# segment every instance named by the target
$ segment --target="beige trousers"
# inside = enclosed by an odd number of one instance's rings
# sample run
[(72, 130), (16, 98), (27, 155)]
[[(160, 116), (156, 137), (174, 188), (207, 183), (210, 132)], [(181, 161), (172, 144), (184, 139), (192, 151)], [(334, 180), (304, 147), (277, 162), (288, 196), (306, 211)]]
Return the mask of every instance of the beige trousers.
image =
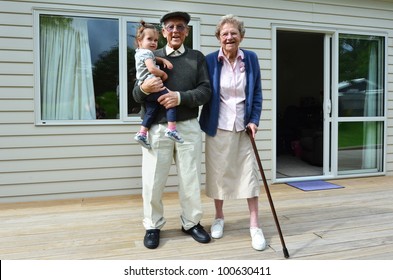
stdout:
[(187, 230), (199, 223), (202, 216), (202, 212), (200, 192), (201, 184), (202, 135), (199, 123), (196, 118), (191, 120), (177, 122), (177, 129), (184, 140), (184, 143), (177, 143), (163, 136), (167, 125), (163, 124), (153, 125), (149, 131), (149, 140), (152, 146), (150, 150), (143, 148), (142, 173), (143, 192), (144, 218), (143, 222), (145, 229), (161, 229), (164, 225), (166, 221), (163, 215), (164, 211), (162, 196), (173, 160), (176, 165), (179, 185), (178, 190), (181, 209), (180, 219), (183, 227)]

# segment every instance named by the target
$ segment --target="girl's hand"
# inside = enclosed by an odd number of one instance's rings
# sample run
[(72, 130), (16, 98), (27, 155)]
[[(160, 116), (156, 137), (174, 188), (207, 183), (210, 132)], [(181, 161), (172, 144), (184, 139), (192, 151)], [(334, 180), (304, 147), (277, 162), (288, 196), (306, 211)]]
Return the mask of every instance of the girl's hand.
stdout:
[(166, 59), (162, 58), (162, 63), (164, 68), (171, 69), (173, 69), (173, 64), (169, 61)]

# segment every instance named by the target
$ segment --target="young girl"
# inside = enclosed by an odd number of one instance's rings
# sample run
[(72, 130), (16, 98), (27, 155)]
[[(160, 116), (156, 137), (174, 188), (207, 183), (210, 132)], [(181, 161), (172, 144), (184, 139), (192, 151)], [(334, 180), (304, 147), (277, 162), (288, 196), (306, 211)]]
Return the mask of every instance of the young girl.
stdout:
[[(138, 80), (138, 85), (141, 85), (146, 78), (159, 77), (164, 81), (168, 78), (167, 74), (163, 71), (159, 69), (159, 67), (156, 63), (156, 61), (163, 65), (164, 68), (172, 69), (173, 65), (166, 59), (154, 56), (153, 51), (157, 49), (159, 34), (158, 30), (152, 25), (141, 21), (141, 24), (137, 31), (136, 40), (138, 47), (135, 53), (136, 77)], [(168, 92), (167, 90), (162, 90), (164, 91), (149, 94), (146, 98), (145, 106), (146, 110), (140, 130), (135, 136), (134, 139), (147, 149), (152, 149), (147, 137), (147, 133), (158, 111), (160, 104), (156, 101), (160, 96)], [(184, 141), (180, 136), (176, 128), (176, 108), (171, 108), (166, 110), (166, 115), (168, 123), (168, 127), (165, 132), (165, 136), (176, 142), (183, 143)]]

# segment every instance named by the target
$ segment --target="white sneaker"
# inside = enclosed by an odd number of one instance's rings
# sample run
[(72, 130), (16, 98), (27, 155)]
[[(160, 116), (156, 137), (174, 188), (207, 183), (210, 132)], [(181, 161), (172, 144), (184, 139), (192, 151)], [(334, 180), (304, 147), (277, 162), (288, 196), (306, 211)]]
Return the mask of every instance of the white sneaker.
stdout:
[(250, 232), (252, 240), (252, 247), (256, 250), (261, 251), (265, 249), (266, 247), (266, 241), (265, 239), (261, 228), (252, 227), (251, 229), (250, 227)]
[(224, 219), (218, 218), (220, 219), (215, 219), (211, 227), (211, 237), (217, 239), (221, 238), (223, 235), (224, 223)]

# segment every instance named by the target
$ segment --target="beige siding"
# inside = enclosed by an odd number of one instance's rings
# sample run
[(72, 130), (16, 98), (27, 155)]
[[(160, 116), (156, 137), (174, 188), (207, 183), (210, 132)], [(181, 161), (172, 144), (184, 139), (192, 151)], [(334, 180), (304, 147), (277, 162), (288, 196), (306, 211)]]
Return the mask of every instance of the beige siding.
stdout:
[[(157, 18), (170, 7), (189, 12), (195, 18), (200, 20), (200, 36), (199, 40), (202, 52), (208, 53), (217, 49), (218, 45), (217, 39), (213, 36), (215, 25), (221, 15), (231, 13), (238, 15), (245, 20), (247, 31), (242, 46), (256, 52), (260, 59), (263, 87), (264, 102), (261, 126), (262, 132), (258, 133), (257, 144), (261, 152), (267, 177), (271, 178), (273, 152), (274, 112), (272, 44), (272, 24), (296, 25), (313, 28), (347, 29), (361, 31), (377, 30), (388, 33), (388, 71), (387, 80), (388, 88), (387, 105), (388, 109), (386, 162), (387, 172), (393, 175), (393, 1), (315, 0), (294, 1), (246, 0), (240, 1), (217, 0), (211, 3), (188, 0), (170, 1), (125, 1), (119, 0), (108, 2), (88, 0), (55, 1), (51, 0), (41, 1), (0, 1), (0, 201), (10, 201), (135, 193), (141, 192), (141, 148), (132, 141), (133, 134), (138, 128), (138, 122), (100, 125), (91, 125), (35, 126), (35, 102), (34, 81), (35, 77), (34, 42), (33, 10), (37, 8), (44, 10), (68, 11), (107, 15), (131, 15), (143, 18), (147, 16)], [(177, 185), (176, 171), (173, 166), (167, 186), (172, 189)]]

